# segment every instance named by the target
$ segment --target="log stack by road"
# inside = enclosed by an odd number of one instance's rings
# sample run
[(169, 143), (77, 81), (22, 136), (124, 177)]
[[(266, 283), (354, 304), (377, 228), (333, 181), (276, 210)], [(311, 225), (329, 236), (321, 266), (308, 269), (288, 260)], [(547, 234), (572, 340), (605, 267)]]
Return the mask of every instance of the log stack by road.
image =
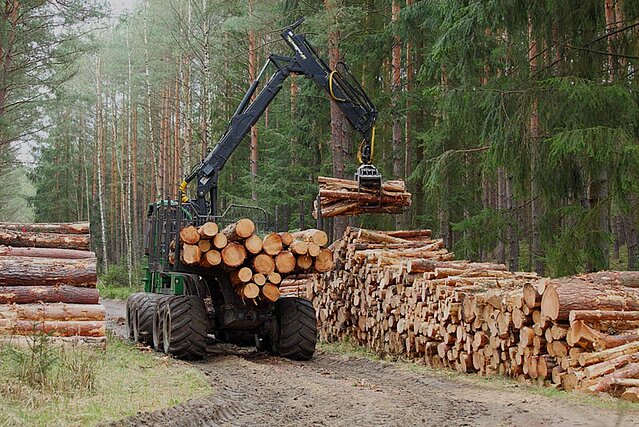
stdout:
[[(180, 232), (180, 260), (184, 265), (209, 269), (220, 269), (230, 275), (230, 279), (238, 295), (248, 303), (273, 302), (283, 296), (298, 295), (305, 294), (307, 280), (315, 273), (324, 273), (333, 269), (333, 251), (327, 248), (328, 238), (324, 231), (312, 229), (295, 232), (271, 233), (262, 237), (255, 234), (255, 224), (249, 219), (242, 219), (220, 230), (214, 222), (208, 222), (199, 227), (191, 226), (184, 227)], [(169, 261), (175, 262), (175, 254), (171, 254)]]
[(445, 249), (441, 240), (432, 239), (428, 230), (385, 232), (349, 228), (342, 239), (333, 244), (336, 269), (308, 282), (308, 293), (316, 308), (321, 339), (331, 341), (346, 338), (386, 355), (399, 355), (440, 367), (485, 375), (500, 374), (526, 381), (572, 390), (609, 393), (630, 400), (639, 401), (639, 272), (606, 272), (556, 279), (541, 278), (533, 273), (508, 272), (505, 265), (454, 260), (454, 255)]
[(99, 302), (99, 293), (96, 288), (97, 278), (97, 262), (95, 254), (90, 251), (89, 222), (75, 223), (29, 224), (0, 223), (0, 335), (20, 341), (18, 337), (42, 333), (50, 335), (53, 340), (104, 345), (105, 341), (105, 309)]

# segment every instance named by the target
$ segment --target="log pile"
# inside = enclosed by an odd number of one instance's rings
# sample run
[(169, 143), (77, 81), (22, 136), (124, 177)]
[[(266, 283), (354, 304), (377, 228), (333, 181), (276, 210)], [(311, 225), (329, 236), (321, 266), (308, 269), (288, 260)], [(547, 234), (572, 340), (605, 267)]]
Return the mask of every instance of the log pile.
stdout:
[[(381, 191), (365, 188), (358, 188), (357, 182), (343, 179), (324, 177), (318, 177), (319, 189), (319, 209), (323, 217), (354, 215), (365, 213), (383, 213), (398, 214), (411, 205), (411, 194), (407, 192), (404, 181), (398, 180), (382, 182)], [(318, 216), (318, 202), (316, 199), (313, 215), (316, 219)]]
[(95, 253), (89, 251), (90, 243), (89, 222), (75, 223), (29, 224), (0, 223), (0, 333), (6, 342), (7, 337), (18, 342), (25, 336), (40, 333), (48, 334), (54, 341), (105, 345), (105, 309), (99, 302), (99, 293), (96, 287), (97, 279), (97, 261)]
[(441, 240), (432, 239), (428, 230), (385, 232), (348, 228), (343, 238), (333, 244), (336, 269), (308, 282), (308, 294), (316, 308), (321, 340), (332, 341), (348, 338), (381, 354), (403, 356), (435, 366), (483, 375), (502, 374), (524, 381), (566, 389), (597, 393), (607, 392), (628, 400), (639, 400), (639, 303), (639, 272), (603, 272), (557, 279), (542, 278), (533, 273), (509, 272), (505, 265), (454, 260), (454, 255), (445, 249)]
[[(273, 302), (284, 296), (305, 293), (307, 280), (312, 277), (311, 273), (324, 273), (333, 269), (333, 251), (327, 248), (328, 238), (324, 231), (312, 229), (295, 232), (271, 233), (261, 238), (255, 232), (255, 224), (249, 219), (242, 219), (220, 230), (214, 222), (208, 222), (199, 227), (190, 225), (180, 230), (180, 260), (184, 265), (207, 269), (219, 269), (229, 274), (231, 283), (240, 297), (247, 303)], [(175, 262), (175, 253), (169, 256), (169, 262)]]

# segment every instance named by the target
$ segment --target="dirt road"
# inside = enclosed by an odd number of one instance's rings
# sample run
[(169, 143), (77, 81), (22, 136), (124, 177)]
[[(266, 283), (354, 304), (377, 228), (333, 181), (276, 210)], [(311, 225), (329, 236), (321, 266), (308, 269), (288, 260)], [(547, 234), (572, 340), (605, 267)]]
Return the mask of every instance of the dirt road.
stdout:
[[(193, 363), (209, 377), (214, 391), (210, 396), (190, 401), (172, 408), (130, 417), (114, 424), (118, 426), (157, 425), (189, 426), (194, 425), (226, 425), (259, 426), (268, 425), (339, 426), (403, 426), (416, 425), (451, 426), (639, 426), (639, 410), (615, 409), (615, 402), (606, 409), (563, 398), (553, 398), (539, 395), (516, 383), (479, 381), (472, 376), (451, 379), (441, 372), (433, 371), (410, 364), (374, 361), (320, 350), (311, 362), (295, 362), (223, 344), (210, 346), (208, 361)], [(107, 302), (111, 326), (121, 333), (123, 308), (121, 303)]]

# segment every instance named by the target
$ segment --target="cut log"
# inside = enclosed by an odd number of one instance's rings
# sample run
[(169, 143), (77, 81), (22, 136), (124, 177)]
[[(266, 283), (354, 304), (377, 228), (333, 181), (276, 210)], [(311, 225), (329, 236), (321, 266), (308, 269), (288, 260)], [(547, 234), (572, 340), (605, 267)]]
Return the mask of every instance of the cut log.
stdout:
[(238, 267), (243, 264), (246, 258), (246, 250), (244, 246), (240, 244), (233, 242), (229, 242), (224, 248), (221, 252), (222, 263), (228, 267), (233, 268)]
[(197, 229), (193, 226), (186, 226), (180, 230), (180, 241), (184, 243), (194, 245), (198, 243), (200, 239), (200, 236)]
[(308, 229), (293, 233), (293, 238), (296, 240), (300, 240), (314, 243), (322, 247), (326, 246), (328, 243), (328, 236), (324, 231), (316, 229)]
[(260, 292), (260, 288), (254, 283), (247, 283), (243, 285), (242, 285), (237, 288), (238, 289), (238, 293), (242, 298), (247, 299), (252, 299), (256, 298), (259, 294)]
[(0, 305), (0, 319), (5, 319), (31, 321), (69, 321), (67, 320), (80, 321), (96, 320), (98, 321), (105, 320), (105, 309), (103, 305), (99, 304), (69, 304), (60, 303), (56, 304), (22, 304)]
[(52, 336), (87, 336), (98, 337), (105, 336), (105, 321), (49, 321), (39, 322), (37, 321), (0, 319), (0, 334), (29, 335), (36, 333), (45, 333)]
[(533, 309), (540, 306), (541, 302), (541, 296), (538, 291), (535, 285), (531, 283), (525, 283), (523, 289), (523, 295), (525, 304), (530, 308)]
[(308, 243), (307, 254), (312, 257), (314, 257), (318, 256), (321, 250), (320, 246), (315, 243), (311, 243)]
[(26, 247), (16, 247), (0, 246), (0, 256), (18, 256), (36, 258), (47, 258), (70, 259), (87, 259), (96, 258), (95, 252), (80, 250), (66, 249), (48, 248)]
[(219, 229), (217, 224), (213, 222), (206, 222), (206, 223), (199, 227), (198, 229), (198, 233), (201, 239), (210, 239), (214, 238), (217, 233), (218, 233)]
[(616, 311), (594, 310), (572, 310), (569, 315), (569, 320), (571, 323), (577, 320), (590, 321), (616, 320), (623, 321), (639, 321), (639, 311)]
[(224, 234), (220, 233), (217, 233), (213, 239), (213, 246), (219, 250), (225, 248), (228, 243), (228, 239), (227, 238)]
[(247, 218), (243, 218), (234, 223), (229, 225), (222, 230), (222, 232), (227, 238), (231, 242), (247, 238), (252, 235), (255, 231), (255, 225), (252, 220)]
[(333, 258), (333, 251), (330, 249), (322, 248), (319, 254), (315, 260), (315, 270), (320, 273), (325, 273), (332, 270), (334, 265)]
[(417, 240), (424, 240), (430, 238), (433, 232), (429, 229), (420, 229), (418, 230), (408, 230), (386, 231), (380, 231), (381, 233), (386, 234), (390, 236), (410, 240), (414, 239)]
[(295, 269), (296, 263), (296, 259), (292, 252), (288, 251), (282, 251), (276, 256), (275, 261), (276, 270), (282, 274), (287, 274), (291, 272)]
[(201, 253), (200, 249), (197, 244), (183, 244), (180, 254), (182, 262), (187, 265), (195, 265), (199, 263), (201, 259)]
[(82, 234), (66, 234), (46, 233), (24, 232), (0, 229), (0, 245), (5, 245), (17, 247), (30, 247), (53, 248), (64, 249), (85, 250), (89, 250), (90, 244), (90, 236)]
[(204, 255), (204, 257), (209, 265), (210, 266), (216, 266), (222, 263), (222, 258), (220, 252), (216, 250), (208, 250)]
[(581, 353), (578, 359), (580, 366), (586, 366), (591, 365), (595, 363), (599, 363), (623, 355), (639, 352), (639, 342), (633, 342), (595, 353)]
[(290, 246), (289, 248), (292, 253), (299, 256), (302, 255), (306, 255), (308, 251), (308, 242), (300, 241), (294, 241)]
[(86, 288), (62, 285), (60, 286), (14, 286), (0, 287), (0, 304), (9, 304), (13, 303), (20, 304), (43, 303), (56, 303), (58, 302), (80, 304), (98, 304), (99, 298), (99, 291), (95, 288)]
[(262, 250), (262, 239), (259, 239), (261, 238), (254, 234), (250, 236), (244, 241), (244, 245), (248, 251), (252, 254), (257, 254), (261, 252)]
[(70, 259), (14, 257), (0, 257), (0, 285), (5, 286), (56, 285), (69, 285), (85, 287), (95, 287), (97, 279), (96, 259)]
[(277, 286), (271, 283), (267, 283), (262, 287), (261, 291), (262, 295), (267, 301), (274, 302), (278, 300), (280, 295), (280, 291)]
[(629, 387), (624, 390), (620, 396), (621, 399), (627, 401), (637, 403), (639, 403), (639, 387), (634, 386), (636, 387)]
[(281, 275), (277, 272), (273, 271), (275, 272), (270, 273), (267, 278), (268, 281), (273, 284), (278, 285), (281, 283), (282, 279)]
[(265, 237), (262, 243), (262, 250), (267, 254), (272, 256), (276, 256), (280, 252), (282, 251), (283, 247), (283, 239), (279, 234), (275, 233), (271, 233)]
[(309, 255), (302, 255), (297, 257), (297, 267), (302, 270), (307, 270), (311, 268), (313, 264), (313, 258)]
[(585, 367), (583, 370), (587, 378), (595, 378), (609, 373), (621, 368), (629, 363), (639, 362), (639, 353), (635, 353), (631, 354), (626, 354)]
[(604, 285), (589, 283), (572, 279), (558, 279), (547, 285), (543, 293), (541, 308), (543, 314), (552, 320), (568, 320), (571, 310), (581, 310), (590, 309), (623, 311), (628, 310), (639, 311), (639, 291), (617, 285)]
[(286, 232), (281, 232), (280, 235), (282, 240), (282, 244), (286, 247), (287, 247), (294, 241), (292, 233)]
[(90, 222), (62, 223), (16, 223), (0, 222), (0, 229), (22, 232), (41, 233), (73, 234), (90, 234)]
[(599, 284), (604, 285), (618, 285), (635, 288), (639, 288), (639, 271), (599, 271), (601, 272), (590, 273), (578, 276), (579, 278)]
[(197, 245), (201, 252), (203, 253), (208, 251), (211, 247), (211, 241), (209, 240), (200, 240)]
[(246, 283), (250, 282), (253, 276), (253, 271), (248, 267), (243, 267), (239, 269), (232, 271), (230, 276), (232, 285), (234, 285), (242, 283)]
[(271, 256), (263, 253), (256, 256), (253, 260), (253, 269), (255, 272), (267, 275), (271, 273), (275, 270), (275, 262)]
[(614, 380), (622, 378), (639, 378), (639, 363), (630, 363), (622, 368), (614, 371), (602, 377), (597, 384), (588, 388), (589, 391), (594, 392), (608, 392), (614, 385)]
[(261, 286), (265, 285), (266, 281), (267, 280), (265, 275), (260, 273), (257, 273), (253, 275), (252, 280), (256, 285)]

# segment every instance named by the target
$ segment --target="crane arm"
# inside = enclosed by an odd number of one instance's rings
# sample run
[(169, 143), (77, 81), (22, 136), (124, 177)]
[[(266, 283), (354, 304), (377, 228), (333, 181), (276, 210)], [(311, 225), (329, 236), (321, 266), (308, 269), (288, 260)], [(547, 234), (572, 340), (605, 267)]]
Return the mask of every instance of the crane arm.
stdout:
[[(377, 171), (370, 163), (372, 159), (374, 144), (374, 128), (377, 115), (377, 110), (358, 82), (354, 79), (345, 65), (341, 63), (333, 70), (324, 62), (303, 35), (293, 32), (304, 20), (300, 19), (281, 33), (282, 37), (295, 54), (290, 57), (271, 54), (255, 80), (251, 84), (232, 117), (226, 130), (217, 144), (186, 178), (180, 188), (183, 195), (188, 184), (197, 178), (197, 193), (194, 201), (200, 213), (215, 216), (217, 212), (217, 185), (220, 172), (231, 155), (282, 88), (282, 84), (290, 74), (305, 75), (326, 91), (331, 99), (337, 104), (353, 128), (362, 134), (363, 140), (360, 146), (358, 157), (363, 164), (360, 168)], [(251, 102), (261, 80), (267, 69), (271, 64), (276, 70)], [(209, 195), (208, 210), (206, 199)], [(379, 181), (381, 185), (381, 175)]]

